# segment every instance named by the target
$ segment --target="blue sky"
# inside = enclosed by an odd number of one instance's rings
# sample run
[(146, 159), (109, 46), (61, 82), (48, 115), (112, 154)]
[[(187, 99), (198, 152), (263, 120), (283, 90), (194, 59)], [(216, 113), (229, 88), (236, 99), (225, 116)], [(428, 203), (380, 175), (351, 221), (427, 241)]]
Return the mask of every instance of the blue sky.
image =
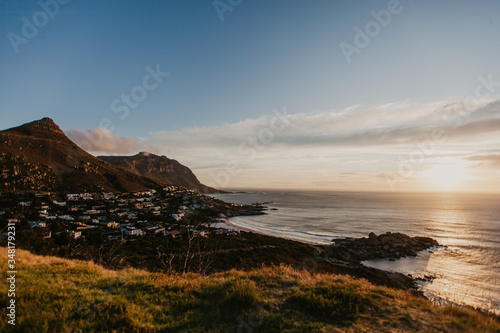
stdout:
[[(441, 118), (421, 118), (454, 102), (459, 103), (471, 95), (478, 101), (460, 115), (465, 124), (484, 114), (493, 124), (499, 113), (494, 112), (500, 89), (494, 83), (500, 81), (499, 57), (500, 5), (497, 1), (325, 1), (242, 1), (220, 17), (211, 1), (45, 1), (2, 1), (0, 6), (0, 96), (1, 128), (7, 128), (47, 116), (53, 118), (72, 139), (94, 154), (131, 153), (147, 149), (175, 158), (193, 168), (201, 180), (212, 185), (269, 187), (282, 186), (345, 189), (388, 188), (380, 182), (381, 175), (398, 173), (403, 155), (412, 153), (411, 145), (400, 147), (409, 137), (387, 142), (373, 139), (374, 123), (386, 136), (398, 129), (417, 128), (422, 135), (426, 129), (445, 126)], [(481, 157), (488, 158), (481, 166), (492, 165), (498, 144), (483, 131), (464, 143), (455, 138), (438, 149), (448, 160), (435, 161), (436, 155), (425, 157), (431, 164), (417, 167), (419, 176), (403, 177), (402, 190), (424, 190), (425, 173), (436, 164), (456, 164), (452, 157), (465, 163), (464, 168), (473, 169)], [(268, 127), (276, 109), (283, 111), (286, 106), (287, 117), (301, 123), (272, 133), (273, 139), (256, 147), (257, 155), (238, 153), (238, 147)], [(372, 13), (386, 12), (396, 7), (386, 24), (369, 38), (369, 45), (358, 49), (347, 62), (340, 45), (346, 43), (355, 46), (356, 26), (366, 33), (366, 26), (376, 21)], [(43, 19), (41, 3), (58, 4), (53, 16), (40, 24), (37, 35), (16, 46), (12, 41), (14, 34), (22, 39), (25, 20)], [(98, 145), (85, 146), (85, 136), (98, 130), (103, 121), (108, 127)], [(122, 95), (135, 92), (140, 98), (124, 114)], [(156, 69), (165, 74), (159, 82), (147, 79), (150, 89), (144, 89), (145, 77)], [(493, 82), (493, 88), (483, 87), (481, 96), (475, 96), (476, 89), (484, 80)], [(347, 148), (337, 146), (356, 135), (361, 138)], [(227, 162), (237, 162), (240, 172), (228, 173)], [(364, 135), (379, 143), (374, 146), (361, 139)], [(338, 138), (339, 130), (352, 131)], [(496, 128), (487, 132), (494, 136)]]

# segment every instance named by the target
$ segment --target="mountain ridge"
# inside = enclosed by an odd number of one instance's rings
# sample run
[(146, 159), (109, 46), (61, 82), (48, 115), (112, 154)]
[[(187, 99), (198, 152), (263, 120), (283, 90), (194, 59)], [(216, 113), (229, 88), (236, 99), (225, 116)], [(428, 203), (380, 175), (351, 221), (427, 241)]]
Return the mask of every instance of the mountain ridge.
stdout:
[(131, 156), (97, 156), (102, 160), (119, 167), (124, 168), (139, 175), (143, 175), (157, 180), (162, 182), (180, 186), (202, 193), (221, 193), (221, 191), (205, 185), (200, 182), (191, 170), (174, 159), (171, 159), (163, 155), (158, 155), (147, 152), (142, 152)]
[(99, 159), (83, 150), (68, 138), (57, 124), (50, 118), (45, 117), (19, 126), (0, 131), (0, 187), (0, 191), (93, 191), (132, 192), (162, 187), (167, 184), (119, 168)]

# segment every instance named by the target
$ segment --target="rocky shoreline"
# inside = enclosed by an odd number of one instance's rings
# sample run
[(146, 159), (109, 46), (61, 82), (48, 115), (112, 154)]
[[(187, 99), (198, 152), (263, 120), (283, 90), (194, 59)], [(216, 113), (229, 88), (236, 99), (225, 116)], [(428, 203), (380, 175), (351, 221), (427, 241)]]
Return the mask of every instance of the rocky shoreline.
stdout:
[(416, 256), (417, 252), (439, 245), (437, 241), (428, 237), (413, 237), (400, 233), (393, 233), (389, 232), (377, 236), (372, 231), (368, 237), (340, 239), (334, 241), (331, 247), (332, 252), (335, 253), (337, 258), (347, 261), (355, 261), (360, 262), (366, 260), (380, 259), (387, 258), (392, 260), (409, 256)]

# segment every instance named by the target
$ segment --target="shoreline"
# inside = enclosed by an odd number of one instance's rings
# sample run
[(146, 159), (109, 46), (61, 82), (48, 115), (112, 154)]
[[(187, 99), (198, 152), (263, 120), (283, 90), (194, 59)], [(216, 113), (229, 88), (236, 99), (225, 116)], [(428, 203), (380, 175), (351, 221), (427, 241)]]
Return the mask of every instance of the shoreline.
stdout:
[[(499, 316), (497, 311), (458, 302), (456, 302), (441, 295), (431, 293), (427, 295), (424, 286), (427, 283), (431, 282), (437, 277), (427, 275), (423, 272), (415, 273), (406, 273), (401, 271), (390, 269), (386, 269), (372, 265), (366, 263), (369, 262), (386, 262), (388, 263), (404, 259), (406, 260), (417, 259), (429, 251), (432, 253), (436, 250), (443, 247), (442, 245), (434, 245), (424, 249), (415, 250), (416, 256), (403, 256), (395, 258), (389, 255), (371, 259), (360, 260), (344, 258), (341, 260), (335, 255), (329, 258), (328, 256), (332, 254), (328, 248), (335, 247), (335, 239), (332, 239), (332, 244), (324, 244), (311, 241), (267, 233), (247, 227), (241, 227), (231, 222), (229, 218), (225, 218), (223, 222), (219, 220), (218, 224), (224, 224), (229, 229), (252, 233), (269, 237), (278, 238), (289, 240), (312, 246), (328, 258), (323, 260), (336, 269), (341, 268), (337, 273), (351, 275), (361, 279), (364, 274), (370, 275), (380, 273), (388, 279), (401, 285), (398, 287), (406, 290), (410, 290), (430, 301), (437, 305), (442, 305), (447, 304), (454, 305), (459, 307), (475, 309), (489, 315)], [(353, 238), (338, 238), (347, 242), (359, 240), (364, 241), (374, 240), (373, 234), (371, 237)], [(400, 235), (405, 236), (407, 235), (397, 233), (391, 235)], [(387, 235), (381, 234), (382, 238)], [(425, 238), (416, 236), (416, 238)], [(348, 272), (352, 269), (352, 273)], [(407, 283), (411, 282), (411, 286)], [(366, 251), (366, 248), (361, 251)]]
[[(305, 240), (292, 237), (288, 237), (281, 235), (277, 235), (269, 233), (264, 232), (264, 231), (253, 229), (249, 227), (243, 227), (235, 224), (229, 220), (231, 218), (225, 218), (223, 223), (222, 221), (217, 222), (217, 224), (224, 224), (229, 228), (227, 229), (239, 230), (239, 231), (255, 233), (261, 235), (273, 237), (280, 238), (288, 240), (295, 241), (306, 244), (316, 246), (321, 246), (330, 245), (325, 243), (324, 243)], [(334, 238), (332, 238), (331, 243), (333, 242)]]

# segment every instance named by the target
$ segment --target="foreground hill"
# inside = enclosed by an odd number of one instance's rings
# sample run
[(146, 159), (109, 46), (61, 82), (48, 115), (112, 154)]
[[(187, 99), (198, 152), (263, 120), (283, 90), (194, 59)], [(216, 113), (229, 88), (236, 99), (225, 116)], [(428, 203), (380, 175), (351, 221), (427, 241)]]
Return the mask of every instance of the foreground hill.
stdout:
[[(483, 314), (475, 310), (450, 306), (443, 307), (434, 305), (423, 297), (415, 296), (408, 292), (373, 285), (365, 281), (332, 274), (313, 274), (283, 266), (240, 271), (234, 270), (208, 276), (153, 273), (132, 269), (116, 271), (108, 270), (89, 262), (34, 255), (27, 251), (17, 249), (16, 257), (17, 276), (16, 297), (17, 312), (15, 331), (24, 332), (63, 332), (68, 331), (98, 332), (107, 331), (128, 332), (132, 331), (199, 332), (419, 332), (498, 332), (500, 328), (498, 317)], [(0, 302), (5, 307), (8, 303), (8, 284), (3, 282), (0, 286)], [(0, 248), (0, 263), (4, 268), (7, 264), (7, 248)], [(0, 322), (0, 331), (14, 328), (5, 319)]]
[(49, 118), (42, 119), (0, 132), (0, 191), (77, 191), (98, 191), (129, 192), (155, 188), (165, 185), (161, 182), (124, 170), (103, 161), (87, 153), (66, 137), (63, 131)]
[(202, 193), (218, 193), (220, 191), (202, 184), (199, 181), (192, 171), (187, 167), (181, 164), (177, 161), (166, 157), (144, 152), (131, 156), (99, 156), (99, 158), (111, 164), (124, 168), (137, 174), (149, 177), (165, 183), (181, 186)]

